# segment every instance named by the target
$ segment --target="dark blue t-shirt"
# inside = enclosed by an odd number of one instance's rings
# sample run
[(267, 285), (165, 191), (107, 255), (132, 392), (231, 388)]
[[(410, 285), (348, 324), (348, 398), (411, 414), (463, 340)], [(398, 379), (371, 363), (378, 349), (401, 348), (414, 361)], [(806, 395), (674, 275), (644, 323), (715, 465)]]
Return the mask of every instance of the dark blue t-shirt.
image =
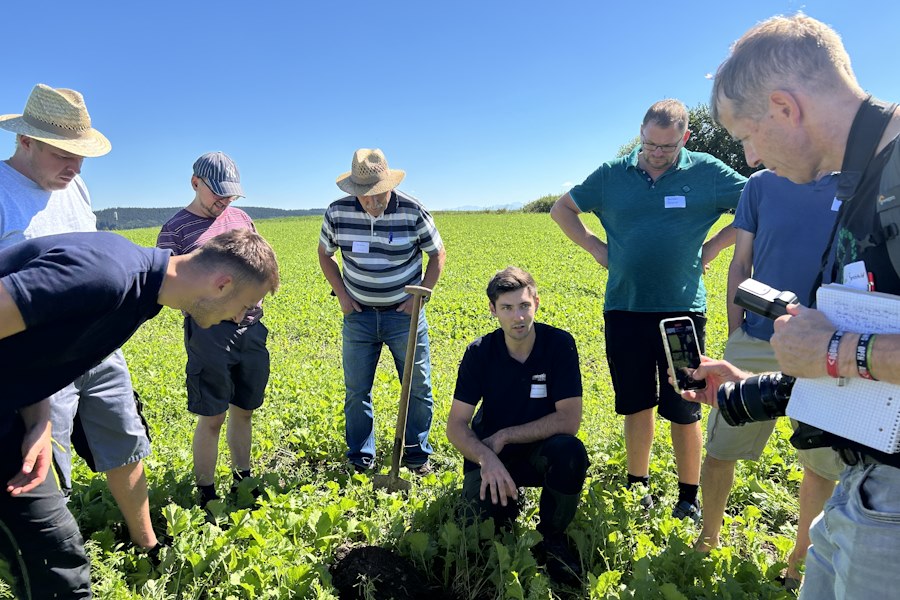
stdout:
[[(476, 406), (481, 400), (481, 405), (473, 419), (472, 429), (479, 439), (484, 439), (504, 428), (528, 423), (555, 412), (555, 402), (582, 395), (582, 386), (578, 355), (574, 338), (566, 331), (541, 323), (535, 323), (536, 338), (534, 348), (525, 363), (520, 363), (509, 355), (503, 332), (499, 329), (474, 341), (467, 349), (459, 367), (454, 399)], [(515, 452), (516, 444), (505, 447), (501, 454), (501, 459)], [(465, 471), (475, 467), (473, 463), (466, 461)]]
[(116, 234), (105, 232), (92, 232), (47, 236), (21, 242), (0, 252), (0, 282), (12, 297), (24, 319), (27, 330), (0, 340), (0, 361), (6, 375), (0, 381), (0, 420), (4, 420), (16, 409), (38, 402), (63, 388), (125, 343), (143, 322), (155, 316), (162, 309), (157, 300), (171, 253), (160, 249), (140, 247)]

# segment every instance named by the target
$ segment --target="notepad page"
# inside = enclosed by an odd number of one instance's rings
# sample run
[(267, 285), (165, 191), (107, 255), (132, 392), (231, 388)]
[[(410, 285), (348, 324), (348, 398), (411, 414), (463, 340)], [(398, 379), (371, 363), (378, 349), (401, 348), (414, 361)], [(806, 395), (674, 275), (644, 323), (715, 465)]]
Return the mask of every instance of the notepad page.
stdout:
[[(787, 412), (789, 417), (885, 452), (894, 453), (900, 451), (900, 386), (883, 382), (854, 378), (846, 380), (843, 386), (838, 385), (838, 380), (828, 377), (814, 379), (799, 379), (793, 389)], [(817, 306), (838, 328), (853, 332), (900, 333), (900, 296), (858, 290), (835, 284), (829, 284), (817, 290)]]

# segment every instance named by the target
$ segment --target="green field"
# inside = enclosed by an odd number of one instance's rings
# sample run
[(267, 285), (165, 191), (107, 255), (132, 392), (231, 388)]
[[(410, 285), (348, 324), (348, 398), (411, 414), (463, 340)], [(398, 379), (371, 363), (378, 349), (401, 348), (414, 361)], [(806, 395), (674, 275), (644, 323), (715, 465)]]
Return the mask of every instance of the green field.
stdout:
[[(622, 488), (625, 476), (621, 421), (613, 412), (613, 396), (604, 354), (602, 308), (606, 272), (564, 237), (547, 214), (438, 213), (435, 219), (448, 251), (445, 271), (427, 308), (431, 334), (435, 414), (432, 436), (436, 474), (415, 481), (407, 497), (373, 489), (369, 477), (350, 474), (344, 464), (340, 313), (315, 259), (320, 217), (260, 221), (259, 230), (274, 245), (281, 264), (282, 288), (265, 306), (273, 368), (265, 403), (254, 418), (253, 468), (266, 490), (255, 507), (249, 493), (216, 505), (212, 524), (194, 504), (191, 464), (192, 417), (186, 411), (181, 315), (167, 308), (125, 346), (136, 391), (140, 392), (153, 436), (153, 455), (145, 461), (151, 490), (151, 511), (158, 528), (174, 538), (158, 570), (125, 543), (127, 534), (103, 480), (79, 465), (71, 507), (85, 534), (93, 563), (94, 590), (98, 598), (337, 598), (327, 570), (340, 547), (368, 544), (389, 547), (410, 558), (430, 580), (456, 598), (792, 598), (774, 581), (793, 542), (800, 474), (783, 423), (760, 463), (739, 465), (721, 549), (705, 558), (689, 550), (698, 530), (668, 516), (678, 490), (666, 423), (659, 420), (652, 467), (655, 493), (662, 497), (648, 517), (639, 510), (636, 497)], [(530, 489), (519, 523), (520, 535), (492, 538), (488, 527), (467, 527), (453, 515), (461, 481), (461, 458), (445, 439), (444, 426), (452, 397), (458, 363), (468, 342), (494, 328), (483, 290), (491, 274), (511, 263), (531, 271), (537, 280), (541, 302), (537, 319), (569, 330), (578, 341), (584, 385), (584, 419), (580, 433), (592, 461), (581, 505), (570, 531), (587, 573), (583, 592), (555, 588), (531, 557), (538, 496)], [(387, 472), (400, 383), (384, 352), (375, 383), (379, 466)], [(720, 357), (726, 337), (724, 299), (729, 250), (717, 259), (707, 278), (709, 296), (708, 354)], [(231, 482), (223, 434), (218, 475), (220, 494)], [(125, 234), (142, 245), (153, 245), (157, 230), (135, 230)]]

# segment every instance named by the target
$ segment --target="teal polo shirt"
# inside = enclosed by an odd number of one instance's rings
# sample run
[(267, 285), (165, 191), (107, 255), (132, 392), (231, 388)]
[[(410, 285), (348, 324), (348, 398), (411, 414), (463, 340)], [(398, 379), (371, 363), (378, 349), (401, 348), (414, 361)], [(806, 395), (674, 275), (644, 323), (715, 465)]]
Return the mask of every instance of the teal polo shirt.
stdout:
[(711, 227), (723, 213), (736, 207), (746, 178), (709, 154), (681, 149), (676, 163), (654, 182), (638, 165), (639, 145), (629, 155), (603, 164), (581, 184), (572, 188), (569, 193), (580, 210), (597, 215), (606, 233), (609, 251), (608, 274), (604, 309), (643, 312), (694, 311), (706, 312), (706, 292), (702, 277), (701, 248)]

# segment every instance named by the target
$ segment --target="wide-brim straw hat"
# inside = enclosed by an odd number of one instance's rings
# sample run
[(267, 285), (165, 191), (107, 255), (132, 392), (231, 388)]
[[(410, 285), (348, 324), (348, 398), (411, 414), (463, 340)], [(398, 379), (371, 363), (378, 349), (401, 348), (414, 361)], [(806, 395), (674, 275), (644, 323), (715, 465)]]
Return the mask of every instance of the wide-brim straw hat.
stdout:
[(390, 169), (383, 153), (380, 149), (364, 149), (356, 150), (352, 160), (351, 171), (340, 175), (336, 181), (337, 186), (346, 193), (355, 196), (364, 196), (377, 195), (392, 190), (399, 185), (405, 176), (405, 171), (397, 169)]
[(14, 114), (0, 115), (0, 128), (35, 139), (76, 155), (84, 157), (95, 157), (104, 155), (111, 150), (111, 144), (105, 136), (91, 126), (91, 121), (82, 95), (74, 90), (61, 88), (55, 89), (43, 84), (37, 84), (32, 90), (22, 114)]

